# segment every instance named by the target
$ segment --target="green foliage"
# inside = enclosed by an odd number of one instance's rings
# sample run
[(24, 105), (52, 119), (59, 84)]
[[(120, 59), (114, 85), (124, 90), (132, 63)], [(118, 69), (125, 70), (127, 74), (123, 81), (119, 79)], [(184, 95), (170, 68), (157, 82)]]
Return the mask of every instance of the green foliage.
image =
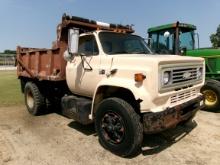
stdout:
[(7, 49), (3, 52), (6, 54), (16, 54), (16, 51), (14, 50), (9, 50)]
[(220, 24), (217, 29), (216, 33), (210, 35), (210, 40), (212, 44), (213, 47), (216, 48), (220, 47)]
[(5, 52), (0, 52), (0, 56), (15, 56), (16, 55), (16, 51), (14, 50), (10, 50), (6, 49), (6, 50), (3, 51)]
[(19, 80), (18, 80), (16, 75), (16, 71), (0, 71), (0, 107), (6, 106), (21, 105), (24, 103), (23, 98), (23, 96), (20, 89), (20, 84)]

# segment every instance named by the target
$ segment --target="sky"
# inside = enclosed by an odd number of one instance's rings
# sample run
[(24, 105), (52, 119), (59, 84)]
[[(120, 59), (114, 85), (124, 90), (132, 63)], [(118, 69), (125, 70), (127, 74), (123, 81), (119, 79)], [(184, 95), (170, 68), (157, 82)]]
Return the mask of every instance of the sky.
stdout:
[(26, 47), (47, 48), (51, 48), (52, 43), (56, 38), (56, 26), (61, 20), (63, 13), (109, 23), (134, 24), (135, 33), (145, 38), (147, 37), (147, 29), (150, 27), (174, 22), (178, 21), (193, 24), (197, 26), (197, 32), (199, 33), (200, 41), (200, 47), (210, 47), (211, 45), (209, 35), (216, 32), (217, 27), (220, 23), (220, 0), (149, 0), (72, 0), (0, 0), (0, 53), (6, 49), (10, 49), (14, 50), (18, 45)]

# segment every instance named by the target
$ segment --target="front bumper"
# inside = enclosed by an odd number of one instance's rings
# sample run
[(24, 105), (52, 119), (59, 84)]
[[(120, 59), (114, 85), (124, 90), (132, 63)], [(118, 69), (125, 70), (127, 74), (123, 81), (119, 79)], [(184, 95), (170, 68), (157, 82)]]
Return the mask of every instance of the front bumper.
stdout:
[[(161, 112), (152, 113), (154, 112), (146, 113), (143, 116), (143, 121), (144, 133), (149, 134), (153, 133), (160, 132), (169, 128), (175, 127), (177, 124), (183, 121), (185, 121), (194, 117), (197, 111), (200, 109), (204, 106), (202, 100), (203, 102), (203, 96), (198, 96), (198, 97), (194, 99), (180, 105), (174, 106), (176, 107), (168, 108)], [(201, 104), (202, 102), (202, 106)]]

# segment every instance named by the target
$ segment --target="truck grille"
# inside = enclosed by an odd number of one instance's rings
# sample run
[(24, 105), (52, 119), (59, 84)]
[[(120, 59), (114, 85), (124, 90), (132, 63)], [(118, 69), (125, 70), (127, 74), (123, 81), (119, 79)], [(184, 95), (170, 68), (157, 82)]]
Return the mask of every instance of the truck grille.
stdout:
[(161, 92), (165, 92), (173, 90), (179, 90), (183, 88), (187, 88), (202, 82), (204, 77), (204, 72), (203, 65), (200, 64), (190, 65), (181, 66), (181, 64), (176, 64), (172, 67), (168, 65), (161, 66), (161, 69), (162, 73), (160, 75), (161, 84), (159, 88), (159, 89)]
[(174, 69), (172, 72), (172, 80), (173, 78), (172, 82), (173, 84), (177, 83), (184, 82), (191, 80), (197, 79), (198, 75), (197, 77), (197, 68), (188, 68), (184, 69)]
[(173, 104), (182, 100), (184, 100), (188, 98), (190, 98), (194, 96), (196, 96), (197, 93), (195, 89), (190, 91), (189, 91), (177, 94), (171, 97), (171, 102), (170, 100), (171, 104)]

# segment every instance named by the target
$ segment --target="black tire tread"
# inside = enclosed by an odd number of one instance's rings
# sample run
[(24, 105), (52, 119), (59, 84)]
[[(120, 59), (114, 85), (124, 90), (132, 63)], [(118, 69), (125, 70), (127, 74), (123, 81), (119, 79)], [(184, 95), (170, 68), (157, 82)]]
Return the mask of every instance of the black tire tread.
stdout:
[[(119, 98), (113, 97), (112, 98), (108, 98), (102, 101), (99, 105), (103, 103), (104, 102), (108, 101), (112, 101), (117, 103), (123, 106), (127, 111), (128, 115), (130, 118), (133, 126), (137, 126), (135, 128), (136, 131), (134, 132), (136, 133), (134, 137), (134, 142), (130, 148), (126, 148), (126, 149), (127, 150), (122, 153), (114, 153), (123, 157), (128, 157), (137, 154), (141, 149), (143, 138), (143, 126), (140, 121), (140, 116), (136, 113), (131, 105), (124, 100)], [(106, 145), (105, 147), (105, 144), (101, 143), (104, 147), (108, 149)], [(97, 110), (97, 113), (99, 113), (99, 110)], [(96, 129), (97, 131), (97, 126)]]
[(220, 82), (216, 80), (212, 79), (208, 79), (210, 80), (206, 80), (205, 84), (201, 89), (201, 94), (204, 90), (209, 89), (214, 89), (216, 94), (217, 94), (218, 101), (217, 101), (216, 105), (212, 107), (207, 107), (207, 106), (203, 109), (209, 111), (214, 111), (212, 112), (220, 110)]
[(34, 98), (34, 106), (32, 110), (28, 107), (26, 99), (26, 95), (25, 98), (25, 102), (29, 112), (33, 115), (36, 115), (34, 116), (41, 114), (43, 110), (45, 107), (45, 98), (41, 93), (38, 87), (35, 83), (31, 82), (27, 82), (25, 86), (25, 96), (27, 91), (27, 90), (31, 90), (32, 93)]
[(143, 139), (143, 126), (140, 122), (140, 116), (133, 110), (132, 106), (125, 101), (121, 99), (115, 98), (113, 98), (114, 100), (120, 104), (121, 104), (126, 108), (129, 115), (130, 117), (131, 115), (131, 122), (133, 122), (135, 126), (136, 124), (137, 126), (137, 133), (136, 131), (137, 135), (134, 137), (138, 139), (134, 140), (134, 143), (132, 147), (125, 155), (126, 156), (133, 155), (138, 152), (141, 148)]

